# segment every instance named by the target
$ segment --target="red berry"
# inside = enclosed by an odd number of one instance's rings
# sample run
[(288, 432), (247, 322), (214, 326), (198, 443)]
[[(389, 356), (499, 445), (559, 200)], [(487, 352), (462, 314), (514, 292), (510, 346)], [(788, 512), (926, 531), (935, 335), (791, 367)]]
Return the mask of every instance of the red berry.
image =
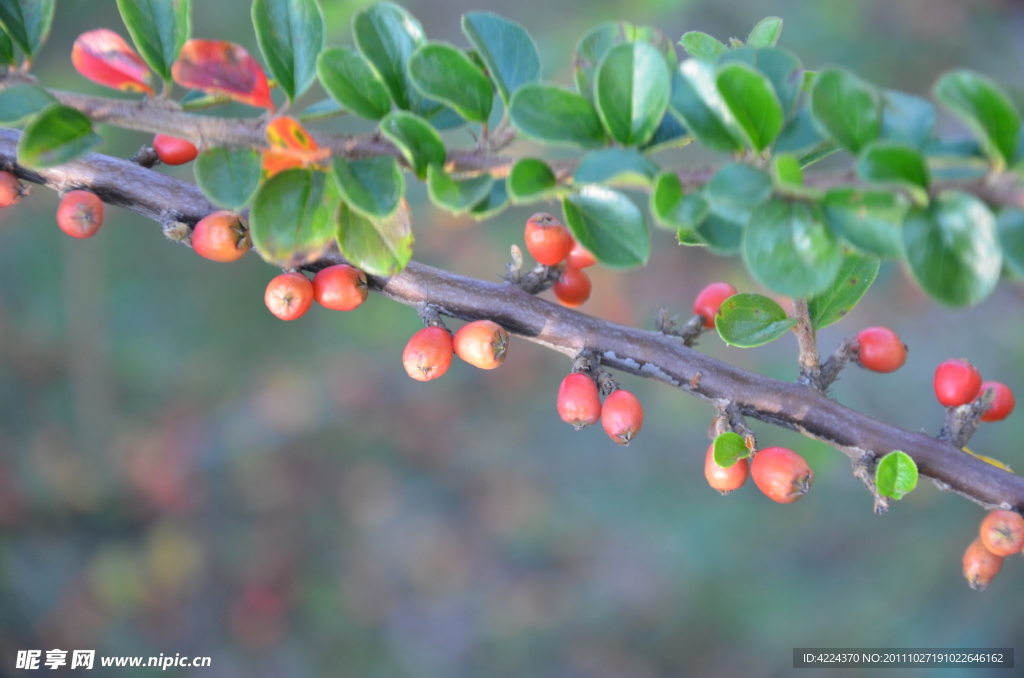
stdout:
[(601, 417), (602, 408), (596, 383), (590, 376), (582, 373), (572, 373), (565, 378), (560, 385), (557, 398), (557, 410), (562, 420), (572, 425), (578, 430), (586, 426), (596, 424)]
[(551, 266), (561, 263), (569, 254), (574, 244), (573, 238), (565, 227), (551, 215), (546, 213), (537, 213), (530, 217), (526, 224), (524, 235), (526, 246), (531, 255), (541, 264)]
[(608, 395), (601, 410), (601, 423), (605, 431), (613, 441), (621, 445), (628, 445), (640, 430), (643, 423), (643, 411), (642, 406), (636, 396), (625, 390), (619, 389)]
[(403, 352), (403, 365), (411, 378), (421, 381), (428, 381), (442, 376), (447, 370), (452, 362), (453, 352), (453, 343), (451, 334), (444, 327), (430, 326), (420, 330), (411, 337)]
[(481, 369), (494, 369), (503, 363), (506, 357), (509, 336), (507, 331), (495, 322), (488, 320), (479, 320), (467, 324), (458, 330), (453, 337), (453, 347), (456, 354), (464, 361)]
[(951, 359), (940, 364), (935, 372), (934, 381), (934, 389), (939, 402), (946, 407), (955, 407), (966, 404), (972, 401), (978, 396), (982, 383), (982, 379), (978, 370), (966, 360), (958, 359)]
[(246, 223), (241, 215), (228, 211), (219, 211), (202, 218), (193, 229), (191, 242), (196, 253), (205, 258), (220, 262), (233, 262), (244, 256), (251, 246), (251, 242)]
[(364, 272), (351, 266), (339, 264), (327, 267), (317, 272), (314, 277), (312, 282), (315, 300), (324, 307), (334, 310), (345, 311), (353, 310), (362, 304), (368, 297), (367, 279)]
[(1003, 558), (992, 553), (985, 547), (980, 538), (976, 538), (967, 549), (963, 558), (963, 573), (972, 589), (979, 590), (984, 590), (1000, 571), (1003, 562)]
[(693, 311), (704, 318), (704, 327), (710, 329), (715, 327), (715, 317), (722, 303), (728, 298), (738, 293), (735, 287), (725, 282), (717, 282), (709, 285), (699, 292), (694, 302)]
[(157, 133), (153, 142), (153, 148), (162, 163), (169, 165), (179, 165), (187, 163), (195, 159), (198, 154), (197, 147), (187, 140)]
[(7, 207), (16, 203), (27, 193), (27, 190), (14, 175), (9, 172), (4, 171), (0, 171), (0, 208)]
[(573, 268), (566, 268), (553, 287), (556, 298), (564, 305), (568, 307), (576, 307), (584, 303), (589, 298), (592, 287), (592, 283), (586, 273), (581, 270)]
[(569, 268), (582, 269), (596, 264), (597, 261), (593, 254), (584, 248), (579, 242), (575, 242), (572, 248), (566, 258), (566, 263)]
[(899, 338), (897, 334), (887, 327), (871, 327), (863, 330), (855, 336), (858, 347), (857, 359), (862, 366), (873, 371), (885, 373), (892, 372), (904, 365), (907, 355), (907, 348)]
[(992, 382), (984, 382), (981, 387), (979, 397), (985, 393), (990, 388), (994, 390), (994, 397), (991, 404), (981, 417), (981, 421), (990, 422), (1003, 420), (1012, 412), (1015, 406), (1015, 399), (1012, 390), (1001, 382)]
[(760, 451), (754, 456), (750, 466), (750, 472), (757, 487), (767, 496), (774, 501), (787, 504), (797, 501), (810, 489), (813, 481), (813, 472), (803, 457), (789, 449), (778, 447), (770, 447)]
[(982, 542), (989, 551), (995, 555), (1005, 557), (1021, 551), (1024, 547), (1024, 515), (1008, 510), (997, 510), (989, 513), (981, 523), (979, 537)]
[(62, 231), (73, 237), (81, 239), (88, 238), (94, 235), (102, 225), (104, 212), (103, 203), (96, 194), (83, 190), (74, 190), (64, 195), (59, 205), (56, 215), (57, 222)]
[(271, 280), (266, 289), (265, 296), (265, 303), (268, 308), (276, 317), (287, 321), (294, 320), (302, 316), (310, 308), (314, 297), (312, 284), (306, 276), (297, 272), (289, 272), (277, 276)]
[(749, 473), (749, 463), (747, 459), (741, 459), (729, 467), (721, 467), (714, 459), (714, 444), (712, 443), (708, 448), (705, 461), (705, 476), (710, 486), (724, 495), (741, 487), (745, 482)]

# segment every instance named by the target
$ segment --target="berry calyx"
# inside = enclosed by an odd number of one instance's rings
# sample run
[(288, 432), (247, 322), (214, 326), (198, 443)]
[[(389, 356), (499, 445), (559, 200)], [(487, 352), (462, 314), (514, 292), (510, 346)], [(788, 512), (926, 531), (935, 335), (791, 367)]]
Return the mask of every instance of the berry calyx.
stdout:
[(969, 403), (977, 397), (981, 388), (982, 380), (980, 373), (971, 363), (962, 359), (951, 359), (940, 364), (936, 370), (934, 377), (934, 389), (939, 402), (946, 407), (955, 407)]
[(565, 377), (559, 387), (557, 399), (557, 411), (562, 420), (572, 425), (578, 430), (586, 426), (596, 424), (601, 418), (602, 408), (597, 385), (591, 377), (583, 373), (572, 373)]
[(246, 223), (242, 216), (230, 211), (219, 211), (202, 218), (193, 229), (191, 241), (194, 251), (204, 258), (219, 262), (231, 262), (242, 258), (251, 247), (251, 241)]
[(979, 591), (984, 590), (1000, 571), (1003, 562), (1003, 558), (992, 553), (985, 547), (980, 538), (976, 538), (965, 551), (963, 558), (963, 573), (971, 588)]
[(1003, 557), (1022, 551), (1024, 547), (1024, 516), (1015, 512), (1007, 510), (997, 510), (989, 513), (981, 523), (979, 537), (983, 544), (992, 554)]
[(716, 282), (707, 286), (699, 292), (694, 302), (693, 308), (694, 314), (699, 315), (704, 318), (704, 328), (709, 329), (715, 328), (715, 317), (722, 303), (728, 298), (738, 293), (736, 288), (726, 282)]
[(636, 396), (625, 390), (619, 389), (607, 396), (601, 410), (601, 423), (604, 430), (615, 443), (622, 445), (628, 445), (635, 437), (642, 427), (643, 421), (643, 408)]
[(553, 287), (556, 298), (564, 305), (568, 307), (576, 307), (584, 303), (589, 298), (592, 287), (592, 283), (586, 273), (581, 270), (573, 268), (566, 268)]
[(265, 292), (265, 303), (268, 309), (279, 319), (289, 321), (299, 318), (310, 308), (314, 297), (312, 284), (306, 276), (297, 272), (289, 272), (277, 276), (270, 281)]
[(813, 482), (813, 472), (804, 458), (793, 451), (783, 447), (770, 447), (759, 451), (753, 458), (750, 467), (750, 473), (757, 487), (768, 497), (777, 502), (787, 504), (795, 502), (808, 492)]
[(536, 213), (527, 220), (524, 233), (524, 238), (526, 246), (531, 255), (541, 264), (548, 266), (554, 266), (565, 260), (573, 247), (574, 241), (568, 230), (556, 219), (552, 215), (545, 213)]
[(470, 364), (481, 369), (493, 369), (501, 365), (506, 357), (509, 338), (508, 332), (495, 322), (486, 319), (468, 323), (457, 331), (452, 340), (454, 351), (461, 359)]
[(747, 459), (741, 459), (729, 467), (720, 466), (714, 459), (714, 444), (712, 443), (708, 448), (705, 461), (705, 476), (710, 486), (725, 495), (739, 488), (745, 483), (749, 473), (749, 463)]
[(597, 261), (596, 257), (582, 246), (579, 242), (575, 242), (565, 260), (568, 267), (579, 269), (586, 268), (595, 265)]
[(195, 145), (184, 139), (162, 134), (158, 134), (154, 137), (153, 148), (162, 163), (169, 165), (181, 165), (192, 161), (197, 157), (198, 151)]
[(987, 390), (991, 388), (994, 392), (994, 397), (989, 407), (980, 417), (981, 421), (988, 422), (1000, 421), (1008, 417), (1015, 407), (1015, 399), (1012, 390), (1001, 382), (983, 382), (980, 391), (980, 395), (984, 395)]
[(73, 190), (63, 196), (56, 213), (56, 218), (58, 225), (65, 234), (81, 239), (88, 238), (94, 235), (102, 225), (104, 213), (103, 203), (96, 194), (83, 190)]
[(342, 264), (327, 267), (317, 272), (312, 281), (315, 300), (324, 307), (334, 310), (345, 311), (353, 310), (362, 304), (368, 297), (367, 279), (364, 272), (351, 266)]
[(904, 365), (907, 355), (907, 347), (902, 342), (896, 333), (886, 327), (869, 327), (857, 334), (855, 340), (858, 346), (857, 359), (860, 365), (872, 371), (884, 373), (892, 372)]
[(12, 173), (4, 171), (0, 171), (0, 208), (8, 207), (18, 202), (28, 191)]
[(428, 381), (442, 376), (448, 369), (452, 361), (453, 353), (453, 343), (451, 334), (444, 327), (430, 326), (420, 330), (413, 335), (408, 342), (403, 352), (403, 364), (408, 375), (414, 379), (421, 381)]

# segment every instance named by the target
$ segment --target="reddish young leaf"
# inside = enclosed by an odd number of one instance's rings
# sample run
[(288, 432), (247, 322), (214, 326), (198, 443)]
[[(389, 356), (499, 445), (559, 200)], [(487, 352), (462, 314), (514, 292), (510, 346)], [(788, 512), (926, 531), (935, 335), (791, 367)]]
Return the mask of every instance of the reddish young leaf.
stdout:
[(282, 116), (270, 122), (266, 128), (266, 137), (270, 148), (263, 149), (263, 170), (267, 178), (288, 169), (297, 168), (314, 168), (327, 171), (326, 161), (330, 158), (330, 148), (320, 148), (313, 138), (295, 119), (288, 116)]
[(150, 71), (138, 53), (118, 34), (108, 29), (97, 29), (81, 34), (74, 42), (72, 53), (72, 62), (77, 71), (87, 78), (103, 85), (125, 91), (142, 92), (152, 95), (154, 91), (151, 85), (152, 79)]
[(172, 67), (172, 74), (175, 81), (184, 87), (198, 89), (210, 94), (222, 94), (249, 105), (274, 110), (266, 75), (261, 67), (242, 46), (226, 41), (191, 39), (184, 44), (177, 60)]

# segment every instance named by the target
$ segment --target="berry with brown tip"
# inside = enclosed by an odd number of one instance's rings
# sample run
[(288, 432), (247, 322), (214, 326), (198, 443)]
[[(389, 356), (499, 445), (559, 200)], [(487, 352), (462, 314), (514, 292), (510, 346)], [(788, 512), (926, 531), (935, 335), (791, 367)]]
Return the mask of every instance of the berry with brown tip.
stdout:
[(590, 295), (592, 287), (592, 283), (586, 273), (578, 269), (572, 268), (566, 268), (552, 288), (557, 298), (566, 307), (576, 307), (586, 302)]
[(615, 443), (622, 445), (628, 445), (635, 437), (642, 427), (644, 417), (642, 405), (635, 395), (627, 391), (619, 389), (607, 396), (601, 410), (601, 423), (604, 430)]
[(860, 365), (872, 371), (883, 373), (893, 372), (905, 364), (907, 353), (907, 348), (895, 332), (886, 327), (869, 327), (858, 333), (855, 338), (858, 346), (857, 359)]
[(163, 134), (156, 134), (153, 143), (153, 148), (162, 163), (169, 165), (180, 165), (190, 162), (196, 158), (198, 154), (196, 146), (187, 140)]
[(715, 327), (715, 317), (722, 303), (728, 298), (738, 293), (736, 288), (726, 282), (717, 282), (709, 285), (700, 291), (695, 299), (693, 307), (694, 314), (703, 317), (705, 329), (711, 329)]
[(572, 373), (565, 377), (559, 387), (557, 399), (557, 408), (560, 418), (579, 430), (586, 426), (595, 424), (600, 420), (602, 408), (597, 385), (591, 377), (583, 373)]
[(548, 266), (554, 266), (565, 260), (574, 245), (574, 240), (565, 226), (551, 215), (546, 213), (536, 213), (528, 219), (524, 232), (524, 238), (526, 246), (531, 255), (541, 264)]
[(934, 389), (939, 402), (946, 407), (955, 407), (969, 403), (977, 397), (981, 388), (982, 380), (980, 373), (973, 365), (966, 360), (960, 359), (951, 359), (940, 364), (936, 370), (934, 377)]
[(200, 220), (193, 229), (191, 240), (194, 252), (207, 259), (219, 262), (231, 262), (242, 258), (252, 246), (246, 222), (242, 216), (230, 211), (223, 210), (212, 213)]
[(306, 276), (297, 272), (289, 272), (277, 276), (270, 281), (265, 292), (265, 303), (268, 309), (279, 319), (289, 321), (294, 320), (304, 315), (311, 305), (314, 297), (312, 284)]
[(995, 555), (1003, 557), (1022, 551), (1024, 547), (1024, 516), (1013, 511), (1005, 510), (997, 510), (989, 513), (981, 523), (979, 537), (987, 549)]
[(971, 588), (979, 591), (984, 590), (1000, 571), (1003, 562), (1003, 558), (992, 553), (985, 547), (980, 538), (976, 538), (965, 551), (963, 558), (963, 573)]
[(813, 472), (804, 458), (793, 451), (783, 447), (770, 447), (759, 451), (753, 458), (750, 467), (750, 473), (756, 485), (766, 496), (777, 502), (787, 504), (795, 502), (808, 492), (813, 482)]
[(573, 246), (566, 258), (566, 265), (571, 268), (580, 269), (586, 268), (595, 265), (597, 261), (596, 257), (578, 242), (574, 242)]
[(12, 173), (4, 171), (0, 171), (0, 208), (8, 207), (18, 202), (28, 191)]
[(981, 421), (988, 422), (1000, 421), (1008, 417), (1015, 407), (1015, 399), (1012, 390), (1001, 382), (983, 382), (980, 391), (981, 396), (990, 388), (994, 390), (994, 397), (991, 404), (981, 417)]
[(506, 357), (509, 338), (508, 332), (504, 328), (492, 321), (484, 319), (468, 323), (457, 331), (453, 338), (453, 344), (454, 352), (464, 361), (481, 369), (493, 369), (501, 365)]
[(421, 381), (428, 381), (442, 376), (449, 369), (453, 355), (453, 343), (451, 334), (444, 327), (430, 326), (420, 330), (411, 337), (403, 352), (403, 364), (407, 373), (414, 379)]
[(364, 272), (351, 266), (342, 264), (327, 267), (317, 272), (314, 277), (312, 282), (315, 300), (324, 307), (334, 310), (345, 311), (353, 310), (362, 304), (368, 297), (367, 279)]
[(75, 190), (67, 193), (63, 196), (57, 210), (56, 217), (58, 225), (65, 234), (81, 239), (88, 238), (94, 235), (102, 225), (104, 216), (104, 210), (103, 203), (96, 194), (83, 190)]
[(714, 459), (714, 444), (712, 443), (708, 448), (705, 461), (705, 476), (710, 486), (725, 495), (739, 488), (745, 483), (749, 473), (749, 463), (746, 458), (738, 460), (735, 464), (729, 467), (720, 466)]

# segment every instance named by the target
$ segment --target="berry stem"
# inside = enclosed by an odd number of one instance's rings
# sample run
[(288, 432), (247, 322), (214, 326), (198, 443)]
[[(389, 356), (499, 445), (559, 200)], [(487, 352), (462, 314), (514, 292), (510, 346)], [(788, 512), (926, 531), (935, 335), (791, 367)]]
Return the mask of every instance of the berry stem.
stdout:
[(794, 328), (799, 347), (799, 361), (800, 373), (798, 383), (809, 385), (818, 390), (824, 390), (820, 384), (820, 374), (819, 355), (817, 350), (815, 333), (810, 318), (807, 298), (798, 298), (793, 300), (793, 309), (797, 324)]
[(819, 370), (818, 389), (825, 393), (838, 377), (843, 368), (856, 357), (856, 342), (851, 339), (844, 339), (830, 356), (821, 365)]
[(978, 429), (981, 421), (981, 417), (991, 404), (996, 392), (990, 388), (984, 391), (978, 398), (970, 403), (956, 407), (946, 408), (946, 416), (945, 425), (939, 433), (938, 439), (947, 440), (957, 448), (963, 448)]
[(655, 322), (657, 331), (663, 334), (681, 338), (685, 346), (690, 347), (696, 344), (696, 340), (705, 330), (703, 317), (699, 315), (694, 315), (683, 325), (680, 328), (668, 314), (668, 310), (664, 308), (660, 308), (657, 313)]

